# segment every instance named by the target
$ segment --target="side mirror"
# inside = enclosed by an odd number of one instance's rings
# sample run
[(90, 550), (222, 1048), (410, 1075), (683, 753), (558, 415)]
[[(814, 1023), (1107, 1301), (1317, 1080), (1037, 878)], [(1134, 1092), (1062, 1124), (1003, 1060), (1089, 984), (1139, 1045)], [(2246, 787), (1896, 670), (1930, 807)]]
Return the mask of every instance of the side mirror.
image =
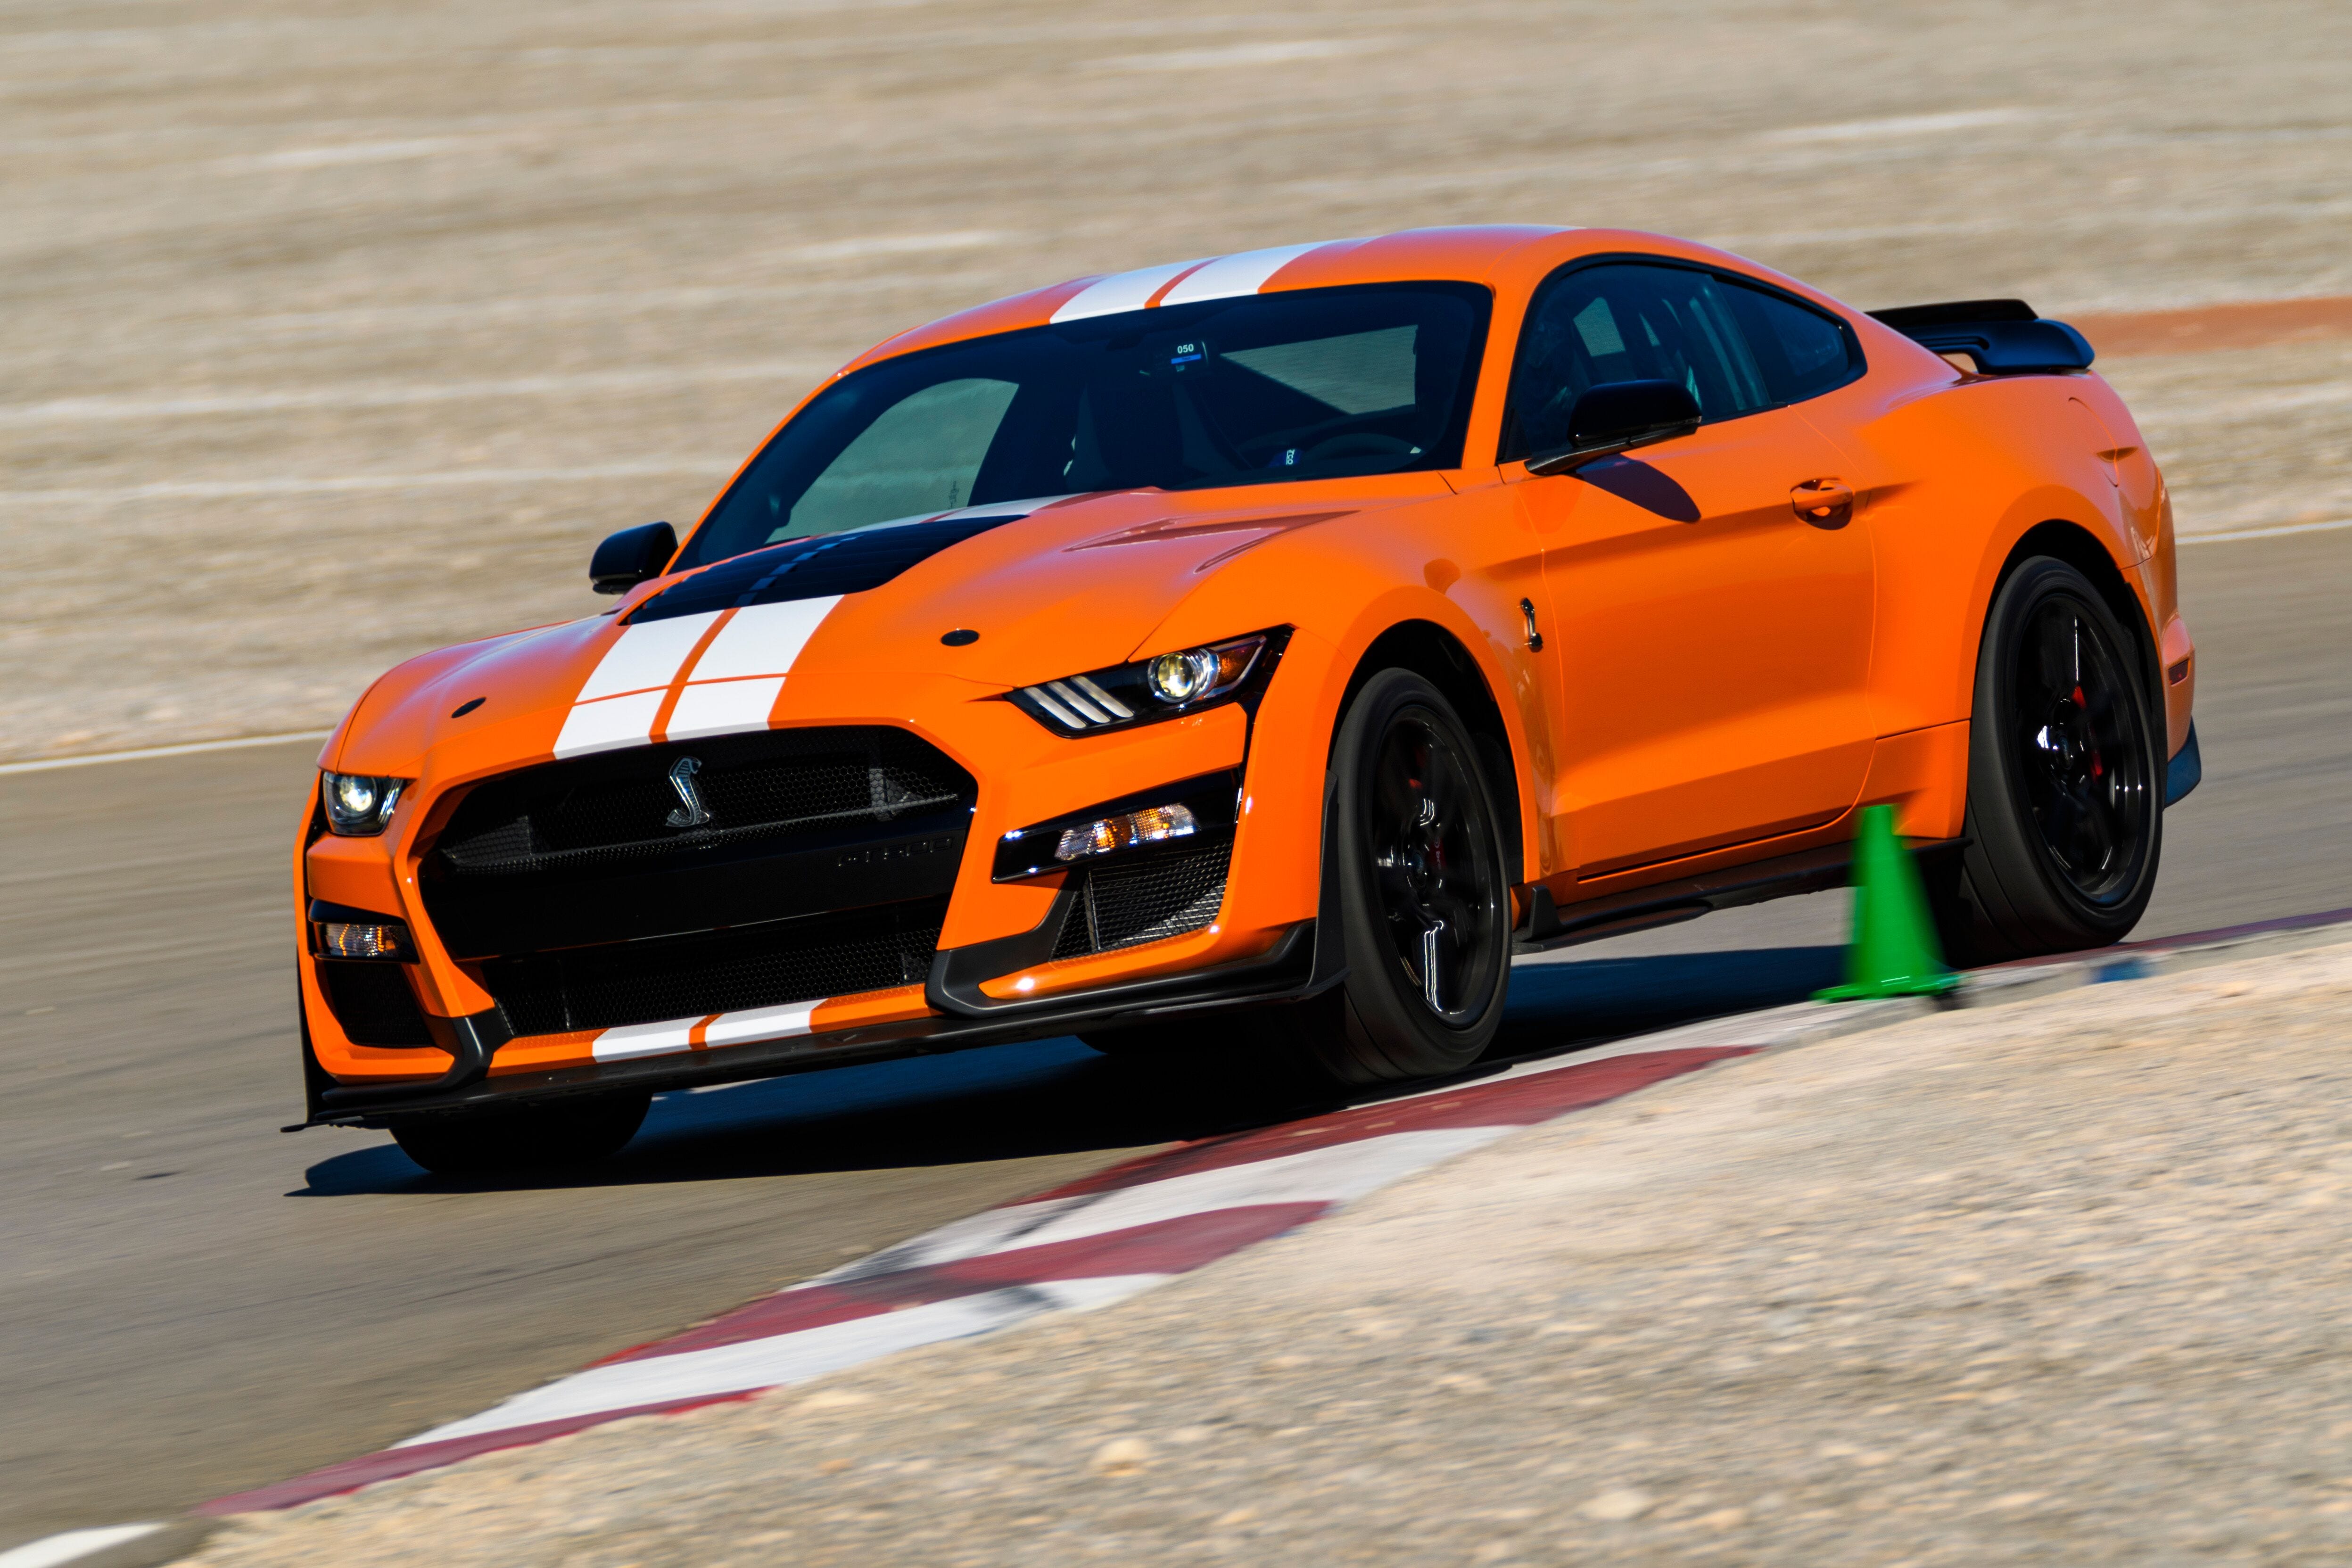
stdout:
[(677, 552), (677, 539), (670, 522), (656, 521), (617, 531), (602, 542), (593, 553), (590, 569), (593, 591), (601, 595), (619, 595), (659, 574)]
[(1569, 416), (1569, 446), (1531, 458), (1527, 464), (1531, 475), (1549, 475), (1568, 472), (1599, 458), (1690, 433), (1701, 424), (1702, 411), (1685, 385), (1666, 380), (1636, 380), (1595, 384), (1579, 396)]

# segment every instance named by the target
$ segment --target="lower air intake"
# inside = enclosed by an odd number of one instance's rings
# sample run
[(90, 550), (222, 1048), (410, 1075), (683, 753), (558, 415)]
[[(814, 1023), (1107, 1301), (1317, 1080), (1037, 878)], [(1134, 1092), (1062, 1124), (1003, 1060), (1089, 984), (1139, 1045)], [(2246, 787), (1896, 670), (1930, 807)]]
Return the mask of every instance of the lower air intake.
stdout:
[(329, 962), (319, 963), (319, 978), (329, 1006), (347, 1039), (355, 1045), (394, 1047), (427, 1047), (435, 1044), (401, 964), (376, 961)]
[(944, 917), (945, 900), (925, 900), (849, 915), (768, 922), (759, 925), (495, 960), (482, 966), (486, 984), (516, 1035), (539, 1035), (701, 1016), (918, 984), (929, 973)]
[(1055, 958), (1068, 958), (1115, 950), (1202, 929), (1215, 920), (1222, 906), (1232, 847), (1230, 840), (1177, 853), (1162, 854), (1133, 866), (1094, 868), (1083, 873), (1077, 899), (1056, 943)]

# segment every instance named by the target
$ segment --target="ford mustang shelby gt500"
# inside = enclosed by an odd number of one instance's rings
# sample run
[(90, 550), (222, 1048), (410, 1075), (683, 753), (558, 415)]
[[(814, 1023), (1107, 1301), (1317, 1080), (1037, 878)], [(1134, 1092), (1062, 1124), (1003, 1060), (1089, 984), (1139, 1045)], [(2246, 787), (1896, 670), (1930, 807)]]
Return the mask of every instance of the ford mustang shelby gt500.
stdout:
[(1357, 1082), (1461, 1069), (1495, 1035), (1514, 953), (1838, 882), (1860, 808), (1890, 804), (1922, 861), (1948, 947), (1971, 961), (2110, 943), (2134, 926), (2157, 877), (2164, 807), (2197, 781), (2192, 640), (2177, 610), (2169, 505), (2142, 438), (2078, 332), (2010, 300), (1862, 312), (1736, 256), (1641, 232), (1486, 226), (1286, 247), (1077, 280), (980, 307), (884, 342), (807, 396), (680, 540), (667, 522), (615, 533), (593, 557), (606, 614), (428, 653), (375, 683), (329, 741), (294, 854), (309, 1121), (385, 1126), (434, 1169), (595, 1158), (628, 1139), (656, 1089), (1050, 1035), (1230, 1064), (1255, 1051)]

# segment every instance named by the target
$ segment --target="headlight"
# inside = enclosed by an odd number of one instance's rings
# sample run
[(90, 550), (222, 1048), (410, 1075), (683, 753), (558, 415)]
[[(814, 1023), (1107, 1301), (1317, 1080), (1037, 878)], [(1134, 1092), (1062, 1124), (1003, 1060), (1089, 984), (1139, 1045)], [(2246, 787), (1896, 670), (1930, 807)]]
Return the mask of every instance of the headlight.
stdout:
[(1167, 653), (1143, 660), (1023, 688), (1010, 694), (1011, 700), (1057, 734), (1077, 735), (1158, 721), (1197, 710), (1262, 687), (1286, 640), (1287, 627), (1212, 645)]
[(363, 837), (379, 835), (389, 822), (407, 780), (323, 772), (321, 794), (331, 831), (340, 836)]

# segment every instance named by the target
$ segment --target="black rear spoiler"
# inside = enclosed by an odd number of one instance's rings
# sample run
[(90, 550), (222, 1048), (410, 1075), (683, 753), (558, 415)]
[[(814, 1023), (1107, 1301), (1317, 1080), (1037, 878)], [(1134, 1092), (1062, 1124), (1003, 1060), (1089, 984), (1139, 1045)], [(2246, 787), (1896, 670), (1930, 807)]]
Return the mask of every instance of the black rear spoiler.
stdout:
[(2039, 316), (2031, 306), (2019, 300), (1988, 300), (1908, 306), (1868, 312), (1874, 319), (1940, 354), (1966, 354), (1984, 374), (2048, 374), (2089, 369), (2095, 353), (2079, 331), (2064, 322)]

